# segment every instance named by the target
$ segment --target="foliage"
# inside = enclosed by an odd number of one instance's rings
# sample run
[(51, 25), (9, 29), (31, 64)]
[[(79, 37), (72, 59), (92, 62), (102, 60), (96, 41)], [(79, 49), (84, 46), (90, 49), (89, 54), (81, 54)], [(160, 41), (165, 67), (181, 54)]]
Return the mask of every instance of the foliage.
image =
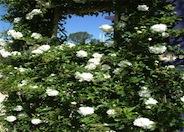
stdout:
[[(118, 31), (120, 38), (114, 45), (109, 46), (100, 44), (92, 45), (82, 45), (67, 44), (57, 45), (52, 41), (48, 41), (43, 37), (38, 37), (40, 34), (32, 35), (37, 39), (29, 38), (33, 45), (39, 41), (39, 45), (35, 45), (28, 50), (23, 50), (17, 53), (7, 46), (3, 46), (0, 52), (5, 61), (0, 64), (1, 81), (0, 86), (0, 91), (9, 96), (2, 102), (2, 111), (0, 119), (2, 125), (10, 131), (19, 132), (29, 131), (36, 132), (85, 131), (93, 132), (100, 131), (104, 132), (113, 131), (141, 132), (156, 131), (165, 132), (176, 131), (180, 128), (184, 127), (184, 121), (181, 115), (184, 109), (184, 95), (183, 91), (184, 81), (184, 72), (181, 66), (175, 66), (171, 64), (177, 59), (183, 59), (184, 51), (177, 45), (173, 47), (169, 45), (169, 36), (173, 37), (183, 35), (184, 30), (172, 30), (173, 27), (180, 19), (176, 17), (172, 4), (162, 0), (140, 1), (126, 1), (118, 4), (114, 1), (109, 1), (116, 10), (123, 11), (121, 21), (113, 25), (115, 31)], [(62, 0), (68, 4), (65, 8), (71, 8), (70, 5), (79, 5), (79, 7), (89, 8), (104, 2), (87, 1), (81, 3), (71, 2)], [(60, 4), (60, 1), (50, 1), (54, 3)], [(24, 36), (19, 40), (29, 39)]]

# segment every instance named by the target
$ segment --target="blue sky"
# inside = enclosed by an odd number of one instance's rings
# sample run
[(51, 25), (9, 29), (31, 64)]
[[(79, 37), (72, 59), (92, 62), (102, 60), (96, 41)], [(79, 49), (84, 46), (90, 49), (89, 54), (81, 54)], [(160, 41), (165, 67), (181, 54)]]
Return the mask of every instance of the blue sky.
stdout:
[[(99, 39), (100, 32), (101, 33), (103, 32), (97, 28), (103, 24), (111, 24), (111, 21), (104, 18), (107, 15), (99, 15), (98, 17), (92, 16), (94, 17), (90, 16), (80, 17), (76, 16), (72, 16), (71, 20), (69, 17), (67, 20), (67, 25), (66, 23), (65, 28), (67, 32), (67, 34), (74, 33), (80, 31), (87, 31), (88, 33), (93, 35), (93, 38), (95, 38)], [(11, 25), (9, 23), (2, 21), (0, 21), (0, 32), (5, 31), (3, 30), (11, 29)], [(4, 14), (5, 12), (5, 10), (4, 9), (0, 7), (0, 15)]]

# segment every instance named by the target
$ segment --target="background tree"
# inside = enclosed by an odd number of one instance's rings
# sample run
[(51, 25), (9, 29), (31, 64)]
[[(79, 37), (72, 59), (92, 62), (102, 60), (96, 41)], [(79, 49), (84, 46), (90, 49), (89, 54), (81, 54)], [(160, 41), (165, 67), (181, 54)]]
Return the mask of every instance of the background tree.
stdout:
[(90, 40), (91, 39), (93, 35), (90, 34), (86, 32), (78, 32), (70, 34), (68, 38), (70, 39), (68, 40), (70, 40), (77, 44), (85, 44), (87, 40)]
[(92, 44), (99, 44), (100, 42), (100, 40), (98, 39), (92, 38), (89, 43)]

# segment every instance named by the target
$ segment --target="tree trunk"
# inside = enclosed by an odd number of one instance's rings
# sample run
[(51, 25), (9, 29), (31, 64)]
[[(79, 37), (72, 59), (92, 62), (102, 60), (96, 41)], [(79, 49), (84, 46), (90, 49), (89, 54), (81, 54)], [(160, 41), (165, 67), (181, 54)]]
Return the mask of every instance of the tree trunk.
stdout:
[(52, 37), (52, 39), (57, 37), (58, 27), (58, 23), (60, 19), (60, 7), (55, 7), (54, 12), (53, 26), (52, 33), (51, 39)]
[[(118, 41), (120, 40), (121, 36), (118, 31), (116, 27), (114, 30), (114, 39), (115, 45), (118, 45)], [(116, 9), (115, 10), (115, 14), (114, 23), (115, 25), (119, 23), (121, 15), (121, 14), (118, 8)], [(118, 0), (116, 2), (116, 4), (117, 6), (119, 1)]]

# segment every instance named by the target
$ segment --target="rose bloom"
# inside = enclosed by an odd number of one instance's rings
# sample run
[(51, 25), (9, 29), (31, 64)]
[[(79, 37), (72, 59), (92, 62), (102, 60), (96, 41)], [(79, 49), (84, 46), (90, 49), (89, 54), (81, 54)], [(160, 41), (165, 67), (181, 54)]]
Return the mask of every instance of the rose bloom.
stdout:
[(108, 65), (107, 64), (103, 64), (102, 67), (103, 72), (104, 71), (107, 71), (112, 68)]
[(79, 51), (78, 50), (76, 56), (79, 57), (83, 58), (81, 57), (87, 57), (87, 55), (88, 55), (86, 51), (82, 50)]
[(151, 129), (154, 124), (154, 122), (147, 118), (144, 118), (143, 117), (135, 119), (133, 123), (135, 127), (136, 126), (141, 127), (145, 129)]
[(14, 18), (13, 22), (15, 23), (19, 23), (20, 22), (22, 18), (21, 17), (18, 17)]
[(148, 11), (149, 7), (146, 5), (138, 5), (137, 9), (139, 10), (137, 11)]
[(166, 54), (159, 55), (159, 58), (161, 61), (170, 62), (174, 61), (178, 58), (173, 54), (168, 54), (170, 53)]
[(8, 122), (14, 122), (17, 118), (14, 116), (7, 116), (6, 119)]
[(92, 63), (96, 65), (99, 65), (100, 63), (100, 58), (92, 58), (88, 60), (88, 63)]
[(115, 115), (116, 113), (117, 112), (113, 109), (109, 109), (109, 111), (108, 109), (106, 113), (109, 115)]
[(151, 95), (149, 89), (147, 87), (143, 86), (143, 88), (142, 86), (140, 91), (138, 91), (139, 96), (142, 97), (150, 97)]
[(47, 89), (46, 92), (47, 95), (50, 96), (57, 96), (59, 93), (60, 92), (54, 89)]
[(150, 99), (146, 100), (145, 104), (148, 105), (154, 105), (158, 103), (158, 101), (153, 98), (148, 98)]
[(164, 67), (169, 70), (170, 69), (174, 69), (175, 67), (175, 65), (169, 65)]
[(114, 69), (113, 73), (116, 75), (120, 74), (120, 68), (115, 68), (117, 69)]
[(108, 74), (103, 74), (103, 77), (106, 79), (108, 79), (112, 77)]
[(39, 9), (33, 9), (30, 13), (26, 14), (26, 18), (27, 20), (31, 20), (34, 16), (35, 15), (43, 14), (41, 13), (43, 12)]
[(151, 25), (150, 29), (156, 32), (161, 32), (161, 33), (166, 31), (167, 30), (167, 26), (164, 24), (156, 24), (152, 26)]
[(43, 36), (39, 33), (32, 33), (31, 37), (35, 39), (38, 39), (42, 37)]
[(45, 51), (48, 51), (50, 49), (50, 45), (42, 45), (40, 46), (36, 49), (31, 52), (32, 53), (37, 54), (41, 54)]
[(17, 55), (21, 55), (21, 53), (17, 51), (14, 51), (10, 53), (15, 56)]
[(19, 105), (18, 105), (12, 110), (17, 111), (22, 111), (23, 109), (23, 107)]
[(1, 56), (4, 58), (11, 56), (12, 54), (4, 49), (1, 49), (0, 52)]
[(39, 119), (35, 119), (37, 118), (31, 120), (31, 122), (32, 124), (37, 125), (41, 123), (41, 120)]
[(43, 52), (43, 51), (39, 49), (36, 49), (34, 50), (30, 53), (37, 54), (42, 54)]
[(165, 52), (167, 48), (168, 47), (160, 45), (158, 46), (150, 46), (149, 48), (149, 52), (152, 53), (157, 54), (161, 54)]
[(105, 24), (101, 26), (98, 28), (105, 32), (109, 33), (114, 31), (113, 27), (107, 24)]
[(180, 98), (183, 103), (184, 101), (184, 96)]
[(76, 72), (75, 74), (75, 78), (80, 80), (78, 81), (80, 82), (85, 81), (89, 82), (93, 80), (93, 75), (90, 73), (84, 73), (86, 72), (82, 73)]
[(89, 70), (93, 70), (96, 69), (96, 65), (94, 63), (90, 63), (86, 65), (85, 68), (85, 69)]
[(122, 60), (124, 61), (120, 61), (118, 65), (118, 66), (123, 67), (127, 67), (132, 66), (132, 63), (126, 60)]
[(94, 112), (94, 108), (90, 107), (86, 106), (88, 107), (80, 107), (78, 111), (80, 114), (84, 116), (93, 114)]
[(24, 36), (23, 35), (21, 32), (20, 32), (13, 30), (9, 30), (8, 29), (7, 34), (10, 35), (15, 39), (19, 39)]
[(37, 48), (43, 51), (46, 51), (50, 49), (50, 45), (41, 45), (41, 46)]
[(181, 76), (181, 80), (182, 78), (184, 81), (184, 74), (182, 74)]
[(94, 53), (92, 56), (95, 58), (100, 58), (98, 59), (102, 58), (103, 54), (98, 53)]

